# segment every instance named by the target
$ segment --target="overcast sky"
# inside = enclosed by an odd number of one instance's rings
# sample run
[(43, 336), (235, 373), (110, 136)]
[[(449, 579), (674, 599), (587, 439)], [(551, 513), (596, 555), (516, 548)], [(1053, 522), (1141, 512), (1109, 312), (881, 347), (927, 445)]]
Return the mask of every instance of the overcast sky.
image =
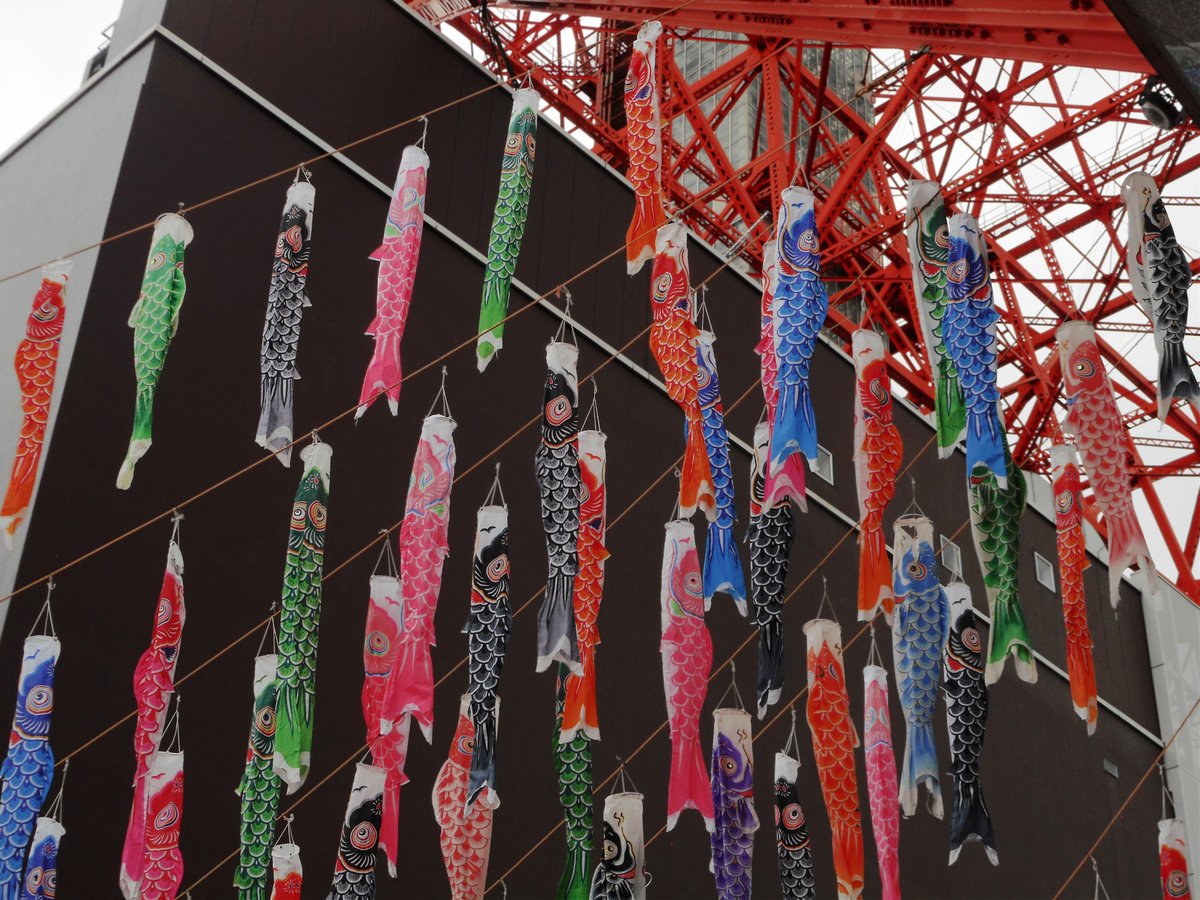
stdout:
[(9, 0), (0, 14), (0, 151), (7, 148), (40, 121), (80, 86), (85, 64), (103, 41), (102, 33), (119, 15), (121, 0), (39, 0), (32, 2)]

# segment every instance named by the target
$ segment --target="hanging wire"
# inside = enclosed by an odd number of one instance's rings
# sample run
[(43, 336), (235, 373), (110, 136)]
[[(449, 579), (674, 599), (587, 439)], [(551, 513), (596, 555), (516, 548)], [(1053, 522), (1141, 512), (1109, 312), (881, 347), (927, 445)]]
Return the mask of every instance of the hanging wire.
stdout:
[(1094, 856), (1091, 856), (1091, 861), (1095, 876), (1094, 900), (1099, 900), (1102, 893), (1106, 900), (1111, 900), (1111, 899), (1102, 881), (1100, 874), (1098, 865)]
[(448, 373), (448, 367), (444, 364), (441, 368), (441, 380), (439, 389), (435, 396), (426, 417), (433, 415), (439, 400), (442, 402), (442, 415), (449, 419), (453, 420), (448, 401), (448, 396), (446, 390), (446, 385)]
[(424, 149), (425, 147), (429, 124), (429, 120), (427, 115), (422, 114), (419, 119), (422, 124), (422, 130), (421, 135), (416, 144), (417, 147)]
[[(678, 521), (682, 519), (680, 487), (677, 483), (675, 494), (672, 515), (670, 521)], [(674, 474), (678, 482), (681, 478), (682, 473), (680, 467), (674, 467)]]
[(593, 396), (591, 404), (582, 422), (582, 430), (592, 430), (602, 433), (602, 429), (599, 416), (598, 405), (598, 379), (593, 378), (591, 382), (593, 389)]
[(170, 542), (178, 545), (180, 533), (180, 524), (185, 517), (177, 508), (172, 510), (171, 522), (172, 520), (172, 532)]
[(713, 335), (714, 331), (707, 304), (708, 283), (702, 283), (699, 287), (698, 291), (700, 298), (697, 308), (697, 321), (702, 331), (703, 330)]
[(875, 629), (875, 617), (873, 617), (870, 623), (870, 643), (867, 661), (868, 665), (874, 665), (882, 668), (882, 658), (878, 648)]
[(820, 603), (818, 607), (816, 618), (821, 618), (822, 611), (828, 607), (830, 614), (830, 618), (836, 623), (840, 624), (828, 594), (826, 577), (823, 573), (821, 576), (822, 582), (822, 595)]
[[(163, 511), (56, 568), (51, 574), (59, 574), (143, 530), (169, 514)], [(419, 115), (399, 122), (303, 161), (300, 165), (307, 165), (332, 157), (419, 120)], [(294, 173), (294, 164), (208, 198), (194, 205), (192, 210), (206, 207), (284, 175)], [(196, 501), (274, 458), (277, 453), (268, 453), (199, 491), (179, 504), (180, 508)], [(109, 236), (65, 254), (60, 254), (59, 258), (74, 256), (152, 228), (156, 222), (151, 221)], [(497, 81), (473, 92), (426, 111), (425, 116), (441, 112), (468, 101), (500, 86), (503, 82)], [(463, 341), (445, 353), (406, 375), (404, 381), (410, 379), (467, 346), (475, 345), (478, 334)], [(929, 51), (926, 46), (906, 62), (893, 67), (874, 80), (868, 88), (878, 87), (910, 65), (913, 59)], [(625, 243), (574, 275), (567, 281), (574, 281), (597, 268), (610, 259), (625, 252)], [(39, 584), (45, 577), (40, 577), (0, 595), (1, 604)], [(38, 270), (48, 263), (41, 263), (0, 277), (2, 283)], [(331, 425), (356, 412), (358, 402), (324, 422), (321, 427)], [(855, 98), (851, 98), (836, 108), (828, 111), (816, 125), (830, 118), (841, 109), (848, 107)], [(529, 304), (516, 309), (501, 321), (509, 321), (535, 305)], [(283, 450), (295, 446), (301, 439), (293, 439)], [(731, 177), (712, 187), (718, 187), (731, 181)], [(678, 221), (677, 215), (673, 214), (672, 221)], [(686, 209), (699, 202), (694, 200)], [(795, 136), (785, 146), (795, 142)]]
[(311, 183), (311, 172), (307, 167), (302, 164), (297, 167), (295, 175), (293, 179), (293, 184), (297, 184), (302, 174), (303, 175), (307, 183)]
[(167, 752), (177, 753), (182, 751), (180, 718), (181, 698), (181, 694), (175, 691), (174, 695), (175, 707), (173, 715), (164, 728), (164, 734), (169, 731), (171, 735), (167, 742)]
[(1159, 760), (1158, 767), (1162, 790), (1162, 810), (1161, 819), (1167, 819), (1167, 807), (1169, 799), (1173, 818), (1176, 813), (1176, 807), (1173, 795), (1168, 785), (1163, 763)]
[(565, 329), (569, 328), (573, 345), (578, 346), (578, 337), (571, 316), (571, 311), (573, 300), (570, 290), (565, 285), (561, 285), (556, 292), (556, 298), (564, 300), (564, 311), (554, 338), (555, 342), (563, 341)]
[(616, 755), (618, 765), (616, 791), (620, 793), (628, 793), (631, 786), (633, 793), (640, 793), (632, 777), (628, 775), (624, 758), (620, 755)]
[(62, 775), (60, 781), (59, 790), (47, 808), (46, 815), (56, 821), (61, 825), (63, 824), (63, 797), (67, 778), (69, 771), (70, 759), (68, 758), (64, 763)]
[(495, 474), (493, 482), (484, 502), (485, 507), (492, 505), (496, 495), (499, 494), (500, 501), (500, 505), (507, 509), (507, 504), (503, 492), (500, 480), (500, 468), (501, 464), (498, 460), (495, 464)]
[(790, 706), (790, 713), (791, 723), (789, 733), (783, 748), (783, 753), (791, 756), (798, 761), (799, 753), (799, 741), (797, 733), (797, 712), (794, 703)]
[(739, 691), (736, 680), (736, 663), (731, 659), (729, 663), (731, 671), (731, 678), (730, 683), (726, 690), (721, 696), (717, 703), (717, 707), (721, 707), (729, 694), (732, 690), (739, 709), (744, 711), (745, 706)]
[(266, 647), (268, 635), (271, 639), (270, 644), (270, 653), (276, 653), (278, 649), (278, 639), (276, 627), (276, 618), (275, 611), (278, 604), (272, 604), (271, 614), (268, 618), (255, 656), (262, 656), (265, 645)]
[(27, 637), (32, 637), (44, 620), (44, 627), (49, 629), (48, 633), (43, 630), (42, 634), (57, 638), (57, 633), (52, 614), (51, 603), (51, 597), (56, 585), (52, 576), (47, 578), (47, 590), (44, 604), (33, 622)]
[(284, 823), (275, 841), (273, 846), (278, 846), (282, 843), (294, 844), (295, 843), (292, 825), (295, 817), (293, 813), (289, 813), (284, 818)]
[(909, 477), (911, 493), (911, 499), (909, 504), (899, 518), (904, 519), (914, 512), (918, 516), (928, 518), (918, 503), (917, 498), (916, 477), (911, 475)]
[(378, 534), (384, 536), (383, 544), (372, 573), (372, 577), (379, 575), (380, 565), (386, 562), (386, 573), (388, 577), (399, 578), (399, 572), (397, 562), (389, 539), (391, 529), (379, 529)]

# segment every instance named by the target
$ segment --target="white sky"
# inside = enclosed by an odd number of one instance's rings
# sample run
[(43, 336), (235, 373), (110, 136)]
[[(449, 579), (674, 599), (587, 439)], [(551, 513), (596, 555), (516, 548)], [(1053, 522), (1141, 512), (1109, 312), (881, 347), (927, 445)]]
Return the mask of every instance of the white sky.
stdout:
[(101, 32), (118, 18), (122, 0), (10, 0), (0, 12), (0, 151), (7, 148), (27, 132), (80, 86), (85, 65), (103, 41)]

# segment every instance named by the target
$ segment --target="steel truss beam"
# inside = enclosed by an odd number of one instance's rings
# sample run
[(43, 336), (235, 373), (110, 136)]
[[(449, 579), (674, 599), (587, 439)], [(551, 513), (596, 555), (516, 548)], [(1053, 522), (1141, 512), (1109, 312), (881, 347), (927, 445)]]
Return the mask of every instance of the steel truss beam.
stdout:
[[(830, 330), (845, 339), (859, 323), (847, 316), (846, 302), (866, 297), (866, 317), (889, 338), (894, 381), (920, 407), (931, 410), (933, 392), (918, 332), (904, 232), (904, 191), (910, 177), (938, 179), (949, 206), (978, 216), (989, 236), (997, 308), (1002, 312), (1000, 374), (1006, 424), (1019, 465), (1044, 473), (1063, 410), (1054, 331), (1066, 316), (1092, 321), (1131, 431), (1130, 450), (1136, 481), (1175, 566), (1179, 586), (1200, 604), (1200, 586), (1194, 576), (1200, 533), (1200, 513), (1182, 516), (1165, 509), (1156, 483), (1171, 477), (1171, 493), (1195, 488), (1177, 476), (1200, 474), (1200, 419), (1176, 405), (1160, 434), (1154, 422), (1154, 383), (1116, 340), (1140, 340), (1150, 328), (1127, 289), (1119, 183), (1130, 170), (1142, 168), (1154, 174), (1169, 203), (1199, 204), (1200, 141), (1193, 125), (1160, 133), (1146, 124), (1135, 104), (1144, 82), (1136, 75), (1097, 76), (1068, 66), (1102, 65), (1138, 74), (1148, 68), (1102, 5), (1080, 4), (1068, 15), (1054, 2), (1021, 3), (1021, 22), (1044, 29), (1010, 47), (1008, 21), (971, 25), (965, 21), (1005, 7), (1007, 0), (970, 1), (937, 10), (939, 19), (963, 18), (952, 30), (930, 34), (918, 27), (931, 13), (922, 7), (870, 7), (871, 29), (851, 17), (835, 34), (822, 22), (837, 5), (830, 0), (788, 6), (787, 21), (802, 23), (808, 44), (790, 39), (792, 25), (771, 22), (770, 37), (726, 33), (753, 4), (699, 0), (670, 15), (660, 56), (666, 197), (701, 241), (738, 245), (750, 223), (759, 223), (739, 252), (755, 266), (781, 187), (806, 178), (817, 195), (824, 265), (839, 279), (831, 292)], [(622, 88), (634, 23), (654, 8), (671, 9), (669, 0), (642, 0), (636, 7), (570, 0), (571, 8), (594, 18), (534, 13), (528, 5), (490, 11), (513, 69), (530, 75), (562, 125), (619, 170), (626, 166)], [(932, 46), (854, 104), (830, 73), (853, 52), (876, 74), (906, 60), (897, 51)], [(685, 40), (727, 47), (729, 58), (699, 77), (685, 78), (679, 53)], [(506, 67), (473, 12), (448, 23), (494, 71)], [(754, 129), (749, 152), (734, 160), (719, 138), (732, 119), (748, 115)], [(1090, 518), (1104, 532), (1104, 524), (1089, 502)], [(1096, 39), (1087, 49), (1078, 45), (1087, 33)]]

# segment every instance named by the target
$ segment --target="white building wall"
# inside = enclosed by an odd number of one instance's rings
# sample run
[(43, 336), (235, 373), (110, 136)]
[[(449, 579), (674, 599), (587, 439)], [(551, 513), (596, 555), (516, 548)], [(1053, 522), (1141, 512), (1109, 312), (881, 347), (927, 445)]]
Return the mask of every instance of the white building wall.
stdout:
[[(1142, 603), (1161, 733), (1166, 742), (1200, 699), (1200, 609), (1171, 585), (1160, 581), (1158, 595), (1154, 597), (1143, 596)], [(1175, 800), (1176, 816), (1184, 820), (1187, 828), (1189, 847), (1189, 884), (1194, 893), (1196, 889), (1194, 861), (1200, 839), (1200, 708), (1187, 722), (1166, 752), (1164, 758), (1168, 783)], [(1143, 789), (1151, 791), (1159, 789), (1156, 778)]]
[[(137, 101), (150, 61), (152, 47), (146, 43), (132, 46), (126, 59), (110, 65), (0, 159), (0, 278), (102, 240)], [(0, 410), (7, 411), (0, 419), (0, 491), (7, 486), (21, 421), (20, 391), (11, 362), (25, 333), (26, 320), (41, 277), (36, 271), (0, 283)], [(50, 445), (62, 389), (66, 382), (98, 251), (90, 250), (72, 258), (74, 264), (67, 290), (66, 316), (58, 364), (55, 398), (50, 413), (46, 444)], [(16, 534), (11, 551), (0, 544), (0, 596), (13, 589), (30, 515)], [(132, 346), (113, 349), (123, 363)], [(0, 629), (5, 619), (9, 603), (0, 604)], [(15, 602), (34, 602), (27, 595)], [(128, 297), (131, 307), (137, 296)]]

